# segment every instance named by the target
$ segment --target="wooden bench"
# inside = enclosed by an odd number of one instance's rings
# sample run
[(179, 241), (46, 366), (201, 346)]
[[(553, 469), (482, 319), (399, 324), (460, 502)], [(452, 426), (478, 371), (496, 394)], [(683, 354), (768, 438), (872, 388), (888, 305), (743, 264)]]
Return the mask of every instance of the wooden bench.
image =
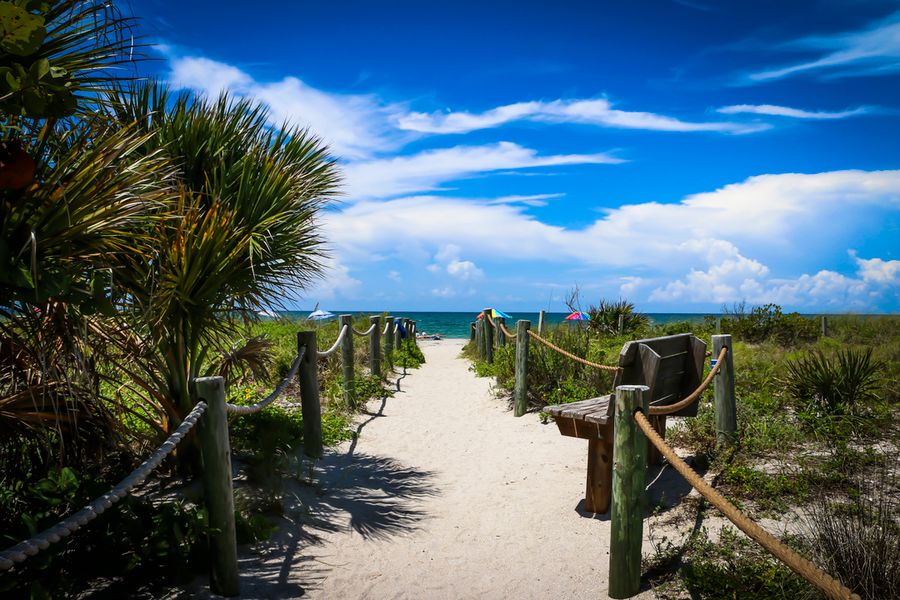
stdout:
[[(673, 404), (693, 392), (702, 381), (706, 350), (706, 343), (689, 333), (634, 341), (625, 344), (620, 352), (618, 364), (620, 368), (614, 379), (613, 389), (620, 385), (645, 385), (649, 387), (649, 402), (650, 406)], [(609, 510), (611, 493), (613, 449), (613, 424), (614, 400), (612, 395), (567, 404), (548, 406), (544, 410), (554, 418), (562, 435), (588, 440), (588, 450), (585, 510), (595, 513), (604, 513)], [(650, 417), (656, 431), (665, 436), (666, 415)], [(696, 416), (698, 403), (695, 402), (671, 416)], [(648, 462), (659, 463), (658, 454), (652, 444), (648, 449)]]

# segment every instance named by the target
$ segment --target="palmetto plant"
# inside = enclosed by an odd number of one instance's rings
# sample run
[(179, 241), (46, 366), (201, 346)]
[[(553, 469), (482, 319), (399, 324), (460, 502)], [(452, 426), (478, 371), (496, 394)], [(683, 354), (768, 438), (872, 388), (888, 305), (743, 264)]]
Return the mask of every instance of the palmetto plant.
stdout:
[(845, 415), (852, 414), (858, 405), (876, 398), (879, 385), (879, 374), (882, 368), (881, 363), (872, 359), (872, 347), (861, 350), (848, 349), (839, 351), (833, 356), (826, 355), (822, 351), (816, 350), (787, 363), (788, 374), (786, 381), (788, 392), (801, 403), (806, 410), (822, 416)]
[(619, 317), (623, 316), (623, 333), (628, 333), (649, 326), (649, 318), (644, 314), (636, 312), (634, 303), (621, 299), (617, 301), (601, 300), (598, 306), (591, 306), (587, 312), (590, 318), (589, 325), (590, 329), (605, 334), (616, 334), (618, 330)]
[(148, 156), (162, 150), (179, 168), (175, 180), (176, 195), (160, 212), (149, 233), (155, 241), (152, 259), (136, 266), (120, 284), (126, 289), (134, 330), (146, 343), (141, 364), (148, 387), (168, 398), (177, 411), (166, 416), (176, 424), (192, 406), (188, 387), (192, 377), (221, 372), (223, 352), (233, 357), (243, 353), (227, 349), (240, 319), (253, 318), (258, 310), (282, 298), (286, 289), (305, 286), (322, 271), (323, 241), (318, 233), (316, 215), (335, 195), (338, 184), (337, 168), (319, 140), (302, 130), (271, 128), (265, 110), (254, 102), (222, 96), (215, 100), (198, 99), (184, 93), (173, 98), (161, 84), (145, 83), (119, 92), (111, 99), (120, 121), (137, 122), (148, 137), (142, 149)]

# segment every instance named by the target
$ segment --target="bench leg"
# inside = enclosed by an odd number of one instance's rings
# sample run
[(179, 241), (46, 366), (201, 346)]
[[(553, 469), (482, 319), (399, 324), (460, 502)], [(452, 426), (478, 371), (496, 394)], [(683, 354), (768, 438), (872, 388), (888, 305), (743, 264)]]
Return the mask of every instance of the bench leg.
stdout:
[[(654, 430), (665, 440), (666, 424), (666, 415), (658, 415), (656, 416), (651, 416), (649, 420)], [(653, 444), (648, 442), (648, 448), (647, 459), (648, 465), (659, 465), (662, 461), (662, 456)]]
[[(588, 458), (585, 506), (586, 511), (596, 513), (606, 513), (609, 509), (610, 504), (612, 472), (611, 468), (612, 450), (611, 439), (590, 439), (588, 443)], [(611, 436), (611, 432), (604, 431), (604, 438)]]

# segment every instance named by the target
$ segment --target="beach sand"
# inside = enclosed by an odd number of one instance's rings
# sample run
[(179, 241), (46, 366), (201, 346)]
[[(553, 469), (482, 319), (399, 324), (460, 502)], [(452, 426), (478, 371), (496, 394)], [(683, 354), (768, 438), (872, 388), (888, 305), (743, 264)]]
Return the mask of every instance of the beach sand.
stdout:
[[(358, 422), (359, 438), (332, 449), (316, 464), (314, 476), (304, 467), (286, 491), (286, 517), (271, 540), (240, 552), (242, 596), (257, 598), (498, 598), (606, 598), (610, 525), (607, 516), (580, 512), (586, 468), (586, 441), (561, 436), (554, 424), (542, 425), (535, 413), (515, 419), (506, 400), (493, 396), (490, 378), (476, 378), (460, 355), (462, 340), (421, 341), (428, 362), (402, 379), (400, 393), (383, 401), (371, 401)], [(191, 595), (204, 597), (203, 582), (196, 582)], [(653, 597), (647, 590), (637, 598)]]

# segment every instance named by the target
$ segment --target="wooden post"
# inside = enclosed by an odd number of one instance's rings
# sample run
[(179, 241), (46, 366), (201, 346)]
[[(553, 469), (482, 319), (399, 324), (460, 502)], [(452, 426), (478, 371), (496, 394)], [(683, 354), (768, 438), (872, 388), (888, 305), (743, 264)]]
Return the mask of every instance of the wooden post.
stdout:
[(506, 336), (501, 327), (505, 327), (505, 318), (501, 317), (497, 317), (494, 321), (498, 324), (496, 334), (496, 342), (498, 348), (506, 346), (507, 340)]
[(734, 350), (731, 335), (724, 334), (712, 336), (712, 356), (717, 358), (723, 346), (728, 348), (725, 358), (725, 364), (721, 366), (715, 378), (714, 387), (714, 393), (716, 424), (716, 435), (718, 443), (728, 445), (734, 442), (736, 430), (736, 406), (733, 359)]
[(618, 320), (617, 331), (619, 336), (623, 335), (624, 331), (624, 314), (619, 314), (618, 316)]
[(474, 342), (476, 338), (476, 324), (477, 323), (474, 322), (470, 323), (470, 342)]
[(542, 337), (544, 333), (545, 319), (545, 310), (541, 310), (539, 314), (538, 325), (538, 335)]
[(354, 374), (354, 357), (352, 323), (352, 315), (346, 314), (340, 316), (340, 322), (342, 330), (345, 325), (349, 328), (343, 339), (341, 348), (343, 383), (344, 388), (343, 393), (345, 407), (352, 410), (356, 408)]
[(828, 325), (827, 318), (824, 314), (821, 317), (821, 336), (823, 337), (827, 337), (828, 335)]
[(518, 417), (524, 415), (527, 411), (527, 379), (528, 357), (528, 347), (529, 341), (528, 330), (530, 330), (531, 322), (527, 320), (521, 320), (517, 321), (516, 343), (515, 374), (514, 401), (514, 415)]
[(483, 323), (485, 339), (484, 343), (485, 353), (485, 361), (489, 364), (493, 364), (493, 340), (494, 336), (493, 327), (488, 319), (491, 309), (487, 308), (484, 313)]
[(210, 587), (213, 592), (226, 596), (238, 596), (239, 587), (230, 446), (225, 401), (224, 379), (220, 377), (206, 377), (193, 380), (195, 400), (207, 402), (207, 409), (198, 424), (198, 436), (200, 441), (203, 464), (202, 478), (209, 526), (213, 532), (209, 535), (210, 558)]
[(403, 326), (403, 319), (395, 319), (395, 325), (393, 338), (394, 344), (396, 350), (400, 350), (402, 346), (402, 338), (401, 329)]
[(633, 415), (638, 409), (646, 413), (649, 387), (638, 385), (625, 385), (615, 388), (614, 436), (610, 552), (608, 596), (618, 599), (628, 598), (637, 594), (640, 590), (641, 556), (645, 502), (645, 486), (647, 442), (646, 437), (636, 424)]
[(386, 316), (387, 331), (384, 337), (384, 348), (385, 358), (389, 369), (393, 369), (393, 360), (394, 336), (394, 316)]
[(370, 325), (374, 327), (369, 339), (369, 353), (370, 371), (372, 375), (380, 376), (381, 370), (381, 359), (380, 355), (381, 351), (380, 337), (381, 333), (381, 316), (370, 316)]
[(483, 359), (484, 354), (483, 347), (483, 320), (478, 320), (475, 324), (475, 333), (476, 355), (479, 359)]
[(302, 331), (297, 334), (298, 353), (305, 345), (306, 351), (298, 369), (298, 375), (301, 399), (301, 413), (303, 418), (304, 436), (304, 453), (311, 458), (321, 458), (323, 451), (322, 422), (317, 369), (317, 347), (315, 331)]

